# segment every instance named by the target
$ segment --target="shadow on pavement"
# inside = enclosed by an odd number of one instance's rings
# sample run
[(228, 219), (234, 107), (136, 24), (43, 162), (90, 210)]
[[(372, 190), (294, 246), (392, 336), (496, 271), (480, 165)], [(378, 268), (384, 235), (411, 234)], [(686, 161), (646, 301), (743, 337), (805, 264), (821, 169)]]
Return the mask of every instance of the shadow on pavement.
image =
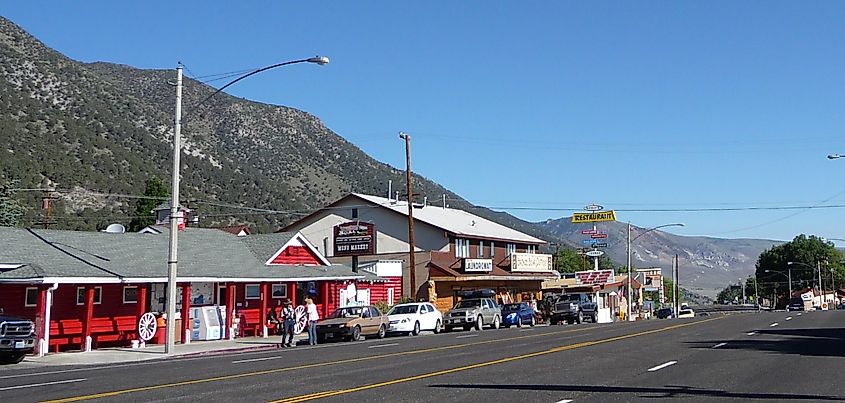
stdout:
[(639, 398), (653, 399), (662, 398), (678, 398), (701, 397), (724, 398), (759, 399), (778, 401), (795, 400), (828, 401), (845, 401), (845, 396), (832, 396), (801, 394), (738, 392), (671, 385), (659, 387), (615, 386), (589, 385), (550, 385), (528, 384), (438, 384), (429, 386), (435, 388), (500, 390), (531, 391), (578, 392), (599, 393), (639, 394)]
[[(740, 340), (719, 340), (692, 342), (686, 343), (694, 348), (708, 349), (719, 343), (726, 343), (718, 349), (722, 350), (736, 349), (764, 351), (776, 353), (814, 356), (845, 357), (845, 328), (811, 328), (809, 329), (779, 329), (761, 330), (755, 331), (759, 334)], [(764, 338), (768, 336), (782, 336), (777, 338)]]

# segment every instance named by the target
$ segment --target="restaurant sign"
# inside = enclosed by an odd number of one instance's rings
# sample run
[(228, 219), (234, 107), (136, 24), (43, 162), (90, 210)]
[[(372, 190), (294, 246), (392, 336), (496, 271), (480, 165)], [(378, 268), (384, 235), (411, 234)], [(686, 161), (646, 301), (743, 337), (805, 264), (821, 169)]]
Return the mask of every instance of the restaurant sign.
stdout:
[(334, 256), (352, 256), (374, 254), (376, 249), (375, 244), (376, 235), (373, 223), (359, 222), (356, 221), (339, 224), (334, 227)]

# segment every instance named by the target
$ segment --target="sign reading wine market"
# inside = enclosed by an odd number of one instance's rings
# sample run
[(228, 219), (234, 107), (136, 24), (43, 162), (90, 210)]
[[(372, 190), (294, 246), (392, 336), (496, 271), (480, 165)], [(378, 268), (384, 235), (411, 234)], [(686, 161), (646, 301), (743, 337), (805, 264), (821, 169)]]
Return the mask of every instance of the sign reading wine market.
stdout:
[(374, 254), (376, 249), (375, 244), (376, 235), (374, 224), (370, 223), (356, 221), (339, 224), (334, 227), (334, 256), (352, 256)]

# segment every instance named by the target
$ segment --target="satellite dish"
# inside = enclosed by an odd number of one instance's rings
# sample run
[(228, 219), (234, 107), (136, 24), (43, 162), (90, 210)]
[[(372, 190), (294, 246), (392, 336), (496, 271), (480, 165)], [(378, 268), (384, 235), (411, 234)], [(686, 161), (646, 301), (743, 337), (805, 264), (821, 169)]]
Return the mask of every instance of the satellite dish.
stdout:
[(104, 232), (109, 233), (125, 233), (127, 228), (123, 225), (118, 223), (114, 223), (109, 225), (108, 225)]

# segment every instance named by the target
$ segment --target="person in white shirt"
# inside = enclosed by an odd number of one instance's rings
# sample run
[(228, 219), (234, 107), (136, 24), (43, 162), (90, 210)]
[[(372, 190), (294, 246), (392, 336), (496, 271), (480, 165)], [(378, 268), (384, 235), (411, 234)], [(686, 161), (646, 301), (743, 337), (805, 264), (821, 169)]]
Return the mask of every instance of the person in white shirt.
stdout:
[(306, 312), (308, 316), (308, 329), (309, 345), (317, 345), (317, 322), (320, 318), (316, 306), (311, 298), (306, 298)]

